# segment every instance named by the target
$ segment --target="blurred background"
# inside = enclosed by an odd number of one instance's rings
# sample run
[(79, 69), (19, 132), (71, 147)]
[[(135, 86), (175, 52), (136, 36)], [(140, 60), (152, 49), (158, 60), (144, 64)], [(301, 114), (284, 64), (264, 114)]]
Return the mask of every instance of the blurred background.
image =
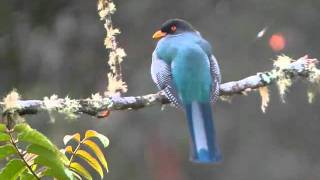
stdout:
[[(58, 147), (63, 147), (62, 139), (64, 135), (94, 129), (108, 136), (112, 142), (106, 151), (110, 171), (104, 179), (113, 180), (193, 180), (197, 179), (236, 180), (256, 179), (267, 180), (281, 180), (320, 179), (320, 123), (319, 115), (320, 101), (316, 100), (314, 104), (308, 104), (306, 90), (309, 85), (299, 79), (291, 88), (286, 98), (286, 104), (281, 103), (276, 86), (271, 86), (271, 102), (265, 114), (261, 113), (259, 93), (255, 92), (247, 96), (235, 96), (230, 103), (220, 101), (214, 106), (216, 128), (224, 159), (220, 165), (200, 165), (189, 162), (189, 150), (188, 133), (183, 113), (169, 106), (162, 111), (160, 106), (149, 107), (136, 111), (113, 112), (108, 119), (97, 119), (84, 115), (74, 121), (69, 121), (61, 115), (55, 115), (56, 122), (51, 124), (47, 113), (27, 117), (27, 121), (35, 128), (47, 135)], [(204, 0), (200, 1), (188, 0), (171, 1), (167, 0), (120, 0), (115, 2), (118, 10), (113, 17), (113, 24), (120, 28), (122, 33), (118, 38), (120, 46), (124, 48), (128, 55), (123, 64), (124, 77), (129, 87), (128, 95), (141, 95), (158, 91), (150, 78), (151, 55), (156, 43), (151, 37), (165, 20), (178, 17), (190, 21), (213, 46), (215, 55), (219, 61), (224, 82), (235, 80), (272, 68), (272, 59), (283, 53), (295, 59), (309, 53), (311, 57), (320, 58), (320, 36), (318, 32), (320, 28), (320, 0)], [(96, 1), (80, 0), (34, 0), (30, 1), (0, 0), (0, 93), (2, 97), (15, 87), (25, 99), (38, 99), (55, 94), (63, 97), (67, 95), (73, 98), (85, 98), (96, 92), (104, 92), (106, 85), (106, 76), (108, 69), (106, 65), (107, 52), (102, 44), (105, 34), (103, 23), (99, 21), (96, 9)]]

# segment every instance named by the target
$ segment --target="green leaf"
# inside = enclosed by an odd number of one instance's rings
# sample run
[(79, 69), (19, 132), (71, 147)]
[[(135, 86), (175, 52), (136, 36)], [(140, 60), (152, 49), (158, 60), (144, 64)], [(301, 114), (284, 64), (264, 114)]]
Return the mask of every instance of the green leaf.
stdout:
[(78, 142), (80, 142), (80, 139), (81, 137), (79, 133), (76, 133), (72, 135), (68, 135), (64, 136), (63, 141), (65, 146), (70, 140), (72, 140), (73, 139), (77, 141)]
[(64, 174), (66, 175), (60, 176), (62, 174), (57, 174), (57, 171), (59, 170), (50, 168), (48, 169), (44, 172), (44, 176), (47, 176), (54, 177), (59, 180), (61, 179), (62, 180), (72, 180), (76, 179), (74, 177), (74, 173), (70, 170), (67, 168), (64, 169)]
[(43, 165), (49, 168), (47, 171), (47, 175), (49, 175), (55, 177), (59, 179), (72, 179), (72, 174), (70, 170), (64, 166), (64, 162), (61, 158), (61, 154), (63, 154), (59, 151), (53, 152), (41, 146), (40, 146), (33, 144), (29, 146), (28, 145), (27, 152), (35, 154), (39, 155), (38, 156), (38, 157), (34, 159), (34, 163)]
[(35, 171), (36, 171), (37, 167), (38, 167), (37, 164), (33, 164), (31, 167), (32, 170)]
[(92, 168), (98, 172), (101, 178), (103, 178), (104, 174), (103, 176), (103, 168), (102, 170), (101, 166), (97, 160), (87, 152), (83, 150), (78, 150), (76, 153), (76, 155), (80, 157), (88, 163)]
[(104, 135), (97, 132), (93, 130), (87, 130), (85, 134), (85, 139), (91, 138), (94, 137), (98, 138), (100, 140), (104, 147), (105, 149), (109, 144), (109, 139), (105, 136)]
[(82, 143), (88, 146), (96, 155), (100, 161), (101, 163), (108, 172), (108, 165), (104, 155), (98, 145), (94, 142), (90, 140), (86, 140)]
[(23, 161), (19, 159), (11, 159), (1, 171), (0, 174), (0, 179), (5, 180), (16, 180), (19, 175), (24, 171), (26, 167)]
[(16, 125), (14, 129), (15, 132), (18, 132), (18, 140), (23, 142), (27, 142), (32, 144), (36, 144), (50, 150), (54, 151), (57, 149), (49, 139), (37, 130), (31, 128), (28, 124), (24, 123), (19, 123), (21, 124)]
[(82, 176), (89, 180), (92, 180), (92, 177), (90, 173), (80, 164), (76, 162), (74, 162), (70, 164), (70, 168)]
[(36, 130), (31, 128), (28, 124), (24, 123), (22, 123), (15, 126), (15, 131), (18, 132), (18, 140), (23, 142), (27, 142), (32, 144), (37, 145), (49, 150), (58, 155), (59, 155), (60, 159), (67, 164), (68, 162), (68, 158), (62, 153), (59, 150), (48, 138), (41, 133)]
[(10, 140), (10, 136), (6, 133), (0, 132), (0, 141), (9, 141)]
[(24, 172), (20, 174), (20, 180), (36, 180), (36, 177), (27, 170), (24, 170), (26, 171), (22, 171)]
[(6, 132), (6, 128), (7, 129), (5, 124), (0, 123), (0, 132)]
[(5, 144), (7, 145), (0, 146), (0, 160), (10, 155), (17, 153), (15, 148), (10, 144)]

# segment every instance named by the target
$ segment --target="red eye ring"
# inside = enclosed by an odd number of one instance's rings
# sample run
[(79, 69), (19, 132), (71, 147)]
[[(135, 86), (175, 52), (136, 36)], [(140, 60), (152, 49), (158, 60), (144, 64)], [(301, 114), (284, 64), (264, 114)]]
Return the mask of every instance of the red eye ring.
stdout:
[(176, 30), (176, 26), (174, 25), (172, 26), (171, 27), (171, 31), (175, 32)]

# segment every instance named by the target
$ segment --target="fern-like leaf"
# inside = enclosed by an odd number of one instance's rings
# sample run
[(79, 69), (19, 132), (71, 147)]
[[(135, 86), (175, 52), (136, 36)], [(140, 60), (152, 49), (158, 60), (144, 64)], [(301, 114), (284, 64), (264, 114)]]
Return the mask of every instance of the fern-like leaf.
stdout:
[(51, 176), (56, 177), (59, 179), (72, 179), (72, 174), (68, 168), (66, 167), (65, 166), (64, 162), (60, 160), (61, 155), (60, 154), (59, 155), (60, 151), (53, 152), (41, 146), (35, 145), (37, 144), (32, 144), (27, 148), (27, 152), (32, 153), (38, 155), (34, 160), (35, 163), (38, 164), (42, 165), (48, 168), (47, 171), (51, 173), (46, 173), (46, 174)]
[(85, 134), (85, 139), (87, 139), (95, 137), (99, 139), (100, 141), (104, 146), (105, 149), (109, 144), (109, 139), (105, 136), (104, 135), (97, 132), (93, 130), (87, 130)]
[(80, 164), (76, 162), (74, 162), (70, 164), (70, 168), (77, 173), (89, 180), (92, 180), (92, 177), (90, 173)]
[(101, 178), (103, 178), (104, 174), (103, 175), (103, 170), (101, 166), (97, 160), (90, 154), (87, 152), (83, 150), (79, 150), (75, 153), (77, 154), (75, 155), (80, 157), (88, 163), (92, 168), (98, 172)]
[(17, 153), (14, 147), (15, 146), (13, 146), (10, 144), (5, 144), (7, 145), (0, 146), (0, 160), (2, 160), (4, 158), (8, 157), (10, 155), (15, 154)]
[[(78, 174), (87, 179), (92, 179), (91, 173), (87, 171), (80, 163), (76, 162), (75, 161), (75, 157), (81, 158), (82, 159), (86, 162), (100, 175), (101, 179), (104, 177), (103, 168), (108, 172), (108, 165), (104, 155), (102, 151), (98, 145), (93, 141), (90, 139), (95, 138), (97, 138), (103, 145), (103, 147), (107, 147), (109, 144), (109, 139), (105, 136), (93, 130), (87, 130), (83, 139), (81, 139), (80, 133), (76, 133), (72, 135), (66, 135), (64, 138), (64, 143), (66, 144), (72, 140), (74, 140), (79, 143), (77, 145), (73, 150), (72, 146), (68, 145), (63, 151), (68, 154), (71, 154), (70, 158), (69, 167), (71, 170)], [(91, 149), (90, 150), (94, 153), (95, 157), (89, 153), (86, 149)], [(85, 147), (87, 148), (83, 149)]]
[(108, 173), (108, 165), (104, 155), (98, 145), (94, 142), (88, 139), (89, 140), (85, 140), (84, 143), (86, 145), (93, 151), (98, 158), (99, 160), (106, 170)]
[(11, 159), (1, 171), (0, 174), (0, 179), (3, 180), (16, 180), (19, 175), (26, 169), (26, 167), (23, 161), (24, 160), (18, 159)]
[(0, 141), (3, 142), (8, 142), (10, 140), (10, 136), (8, 134), (1, 132), (0, 133)]
[(66, 145), (70, 140), (75, 140), (76, 142), (80, 142), (80, 139), (81, 137), (79, 133), (76, 133), (72, 135), (66, 135), (63, 139), (64, 144)]

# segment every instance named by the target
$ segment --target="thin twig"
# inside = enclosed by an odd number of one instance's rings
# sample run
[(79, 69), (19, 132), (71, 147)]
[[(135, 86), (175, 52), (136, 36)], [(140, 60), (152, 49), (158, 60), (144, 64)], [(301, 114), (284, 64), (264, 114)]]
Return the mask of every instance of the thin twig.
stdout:
[(68, 167), (70, 168), (70, 166), (77, 152), (80, 148), (80, 147), (84, 141), (86, 139), (84, 138), (85, 139), (81, 140), (75, 149), (72, 153), (72, 154), (69, 161)]
[(41, 180), (40, 179), (34, 171), (33, 171), (31, 166), (29, 166), (29, 165), (25, 159), (24, 158), (22, 154), (21, 154), (17, 145), (14, 138), (13, 137), (11, 130), (10, 131), (9, 129), (8, 134), (10, 137), (10, 141), (12, 145), (13, 145), (17, 152), (19, 156), (23, 161), (25, 165), (32, 174), (37, 180)]

